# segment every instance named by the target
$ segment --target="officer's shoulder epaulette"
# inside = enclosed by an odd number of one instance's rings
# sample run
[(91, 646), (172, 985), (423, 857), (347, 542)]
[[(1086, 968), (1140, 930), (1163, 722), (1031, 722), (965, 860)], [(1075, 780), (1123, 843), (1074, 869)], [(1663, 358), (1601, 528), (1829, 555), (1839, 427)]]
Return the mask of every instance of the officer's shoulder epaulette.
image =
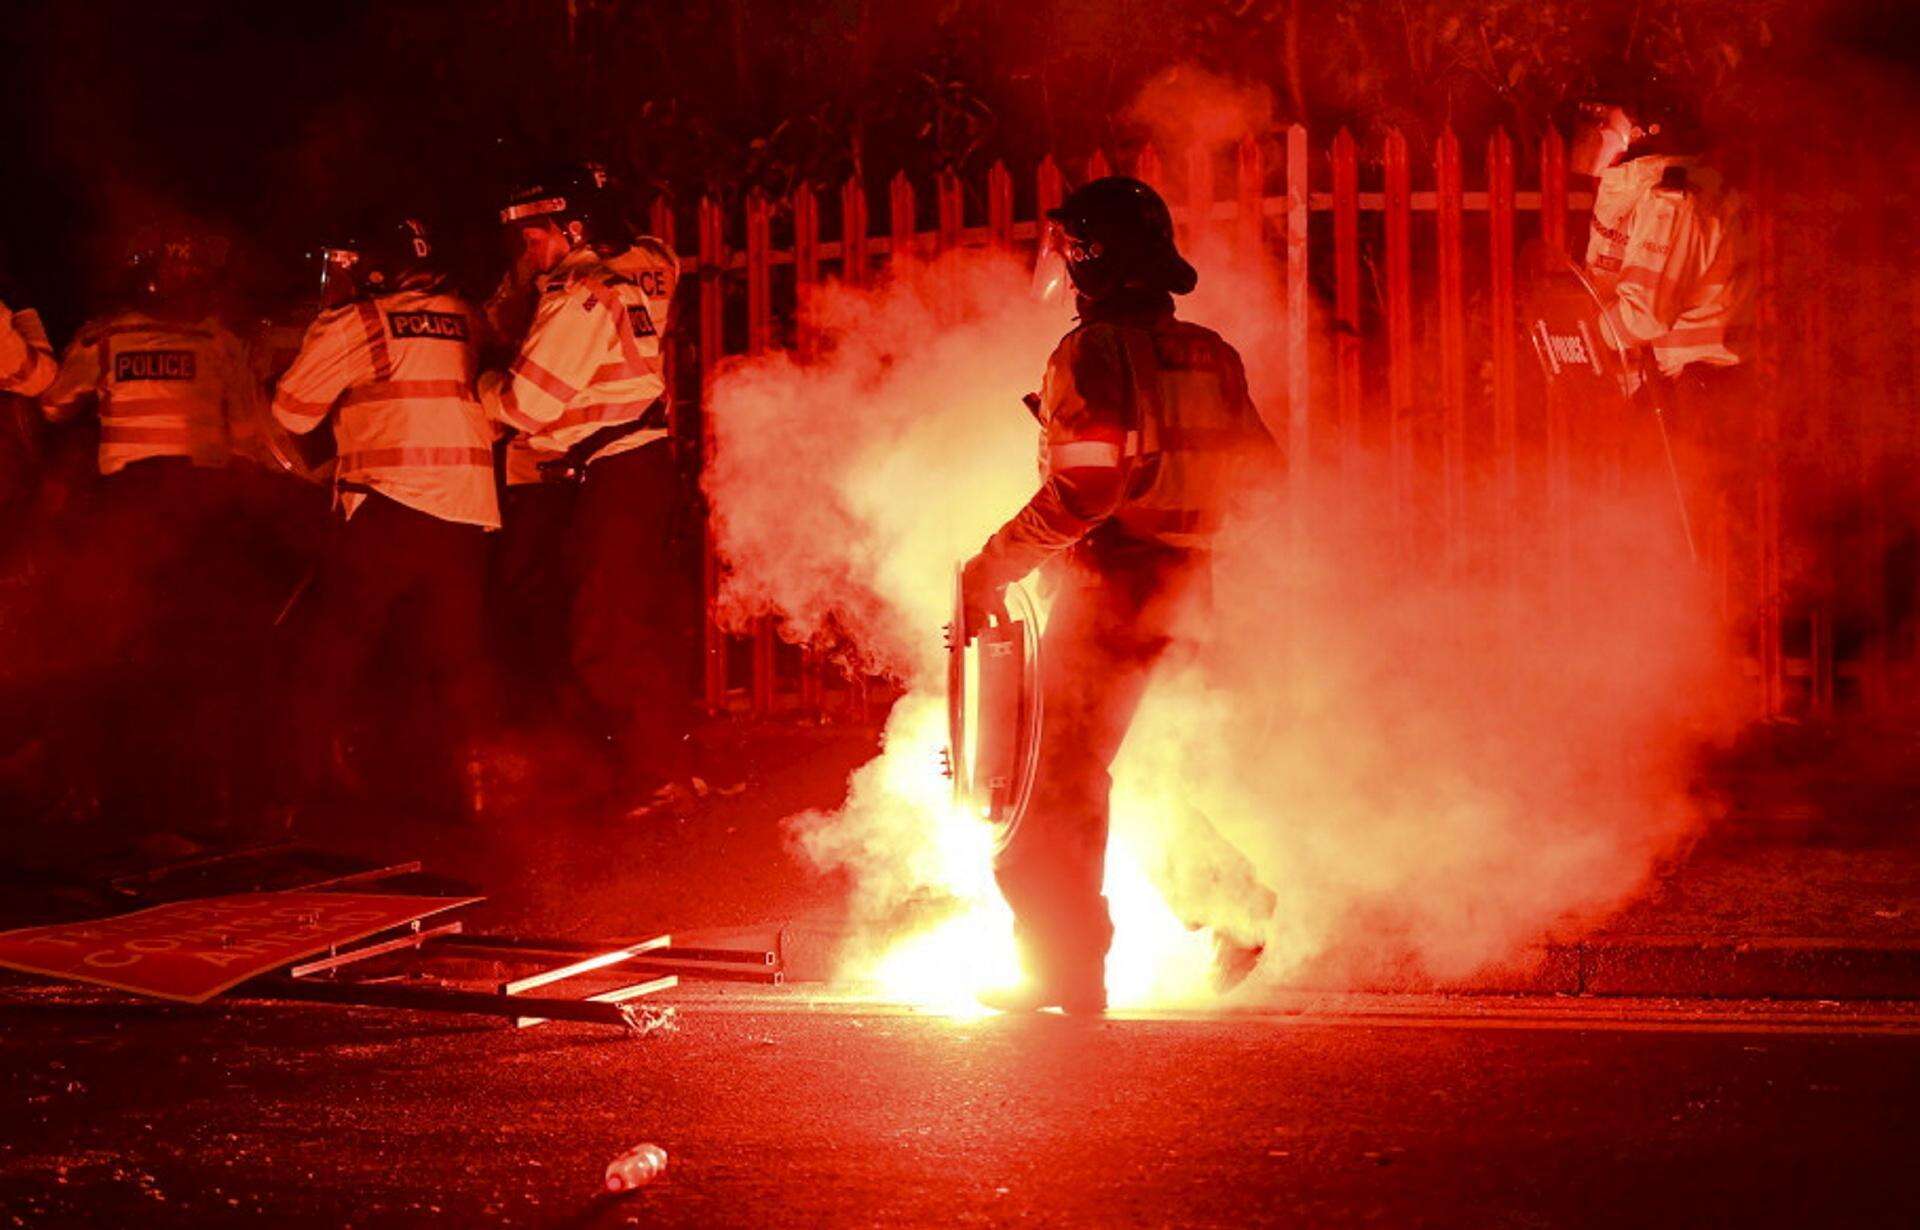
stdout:
[(1655, 190), (1668, 195), (1683, 195), (1689, 193), (1693, 187), (1687, 166), (1675, 163), (1665, 168)]
[(679, 262), (678, 254), (660, 238), (650, 235), (638, 235), (633, 238), (632, 248), (642, 251), (664, 262), (670, 263), (677, 267)]
[(75, 343), (94, 344), (112, 333), (125, 331), (129, 328), (147, 325), (151, 323), (146, 315), (132, 308), (111, 312), (88, 320), (77, 330), (74, 339)]

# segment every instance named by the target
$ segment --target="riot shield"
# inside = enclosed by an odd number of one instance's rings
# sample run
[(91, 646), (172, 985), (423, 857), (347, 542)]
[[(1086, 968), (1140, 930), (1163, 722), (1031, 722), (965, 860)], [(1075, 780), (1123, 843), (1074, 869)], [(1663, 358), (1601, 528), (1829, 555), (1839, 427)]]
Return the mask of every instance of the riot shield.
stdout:
[(967, 641), (959, 578), (956, 573), (953, 620), (947, 631), (949, 732), (948, 763), (957, 805), (997, 825), (999, 844), (1004, 847), (1026, 812), (1037, 767), (1040, 735), (1044, 718), (1040, 680), (1040, 624), (1032, 601), (1020, 584), (1009, 586), (1006, 595), (1007, 619), (996, 621), (971, 642)]
[(1527, 333), (1546, 380), (1549, 396), (1565, 410), (1612, 416), (1631, 428), (1651, 418), (1671, 483), (1681, 529), (1689, 554), (1697, 562), (1699, 558), (1658, 381), (1652, 378), (1644, 349), (1623, 345), (1601, 323), (1606, 305), (1584, 270), (1565, 254), (1537, 244), (1530, 246), (1527, 263), (1534, 274), (1526, 312)]

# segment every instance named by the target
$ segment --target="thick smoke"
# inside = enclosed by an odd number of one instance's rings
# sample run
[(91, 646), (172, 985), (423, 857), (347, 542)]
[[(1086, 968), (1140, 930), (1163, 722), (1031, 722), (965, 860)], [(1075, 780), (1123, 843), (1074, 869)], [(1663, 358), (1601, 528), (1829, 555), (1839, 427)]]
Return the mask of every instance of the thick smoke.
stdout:
[[(1192, 995), (1203, 983), (1206, 933), (1264, 947), (1263, 982), (1347, 983), (1409, 973), (1454, 978), (1510, 956), (1557, 924), (1616, 905), (1699, 820), (1687, 792), (1692, 751), (1725, 727), (1725, 684), (1712, 612), (1679, 545), (1672, 496), (1656, 471), (1577, 489), (1579, 540), (1570, 546), (1540, 526), (1506, 531), (1487, 492), (1473, 489), (1449, 553), (1386, 499), (1384, 459), (1363, 457), (1343, 481), (1274, 490), (1228, 529), (1217, 553), (1215, 625), (1161, 672), (1117, 765), (1109, 885), (1117, 916), (1116, 999), (1138, 1003)], [(851, 873), (856, 914), (882, 950), (926, 916), (908, 908), (927, 899), (995, 913), (986, 832), (948, 807), (934, 761), (944, 736), (938, 631), (951, 597), (951, 572), (1034, 488), (1035, 428), (1018, 406), (1067, 321), (1025, 297), (1025, 272), (1007, 256), (970, 253), (897, 269), (877, 288), (830, 292), (814, 320), (828, 344), (810, 365), (781, 355), (738, 365), (717, 382), (712, 409), (719, 453), (709, 481), (729, 576), (725, 603), (736, 613), (782, 612), (801, 633), (835, 625), (910, 685), (888, 728), (885, 754), (857, 774), (844, 810), (795, 818), (796, 840), (822, 867)], [(1270, 262), (1204, 229), (1188, 238), (1203, 288), (1181, 310), (1242, 347), (1262, 412), (1284, 440), (1284, 298)], [(1239, 103), (1198, 99), (1208, 113)]]
[(1035, 472), (1034, 424), (1020, 398), (1036, 388), (1049, 348), (1068, 323), (1063, 306), (1035, 303), (1027, 292), (1027, 272), (1010, 256), (967, 255), (901, 269), (874, 291), (831, 284), (815, 300), (806, 323), (822, 341), (823, 356), (805, 365), (785, 352), (732, 367), (718, 382), (713, 419), (717, 448), (706, 482), (714, 497), (715, 530), (731, 569), (722, 596), (722, 616), (731, 621), (778, 611), (796, 637), (843, 626), (872, 665), (918, 682), (935, 662), (951, 599), (952, 569), (1031, 493)]

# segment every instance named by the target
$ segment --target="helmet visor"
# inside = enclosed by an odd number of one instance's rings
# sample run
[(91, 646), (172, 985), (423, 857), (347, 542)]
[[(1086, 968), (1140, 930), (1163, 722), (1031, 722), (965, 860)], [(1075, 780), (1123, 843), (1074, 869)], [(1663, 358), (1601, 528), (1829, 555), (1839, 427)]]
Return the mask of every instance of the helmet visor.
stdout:
[(358, 291), (353, 269), (361, 261), (359, 253), (350, 249), (323, 246), (312, 255), (320, 263), (319, 296), (323, 310), (336, 307), (352, 299)]
[(1063, 298), (1070, 281), (1068, 270), (1070, 241), (1059, 222), (1043, 222), (1040, 241), (1036, 251), (1030, 290), (1031, 298), (1037, 302), (1053, 302)]

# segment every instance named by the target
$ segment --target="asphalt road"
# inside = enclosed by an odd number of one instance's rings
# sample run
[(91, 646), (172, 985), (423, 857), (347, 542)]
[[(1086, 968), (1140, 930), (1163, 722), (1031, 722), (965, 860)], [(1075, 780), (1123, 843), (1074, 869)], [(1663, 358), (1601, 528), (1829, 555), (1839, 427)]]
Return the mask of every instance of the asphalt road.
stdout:
[[(109, 995), (10, 988), (0, 999), (0, 1225), (528, 1226), (1039, 1225), (1894, 1226), (1920, 1221), (1920, 1018), (1887, 1010), (1725, 1010), (1567, 1001), (1324, 1001), (1302, 1012), (1204, 1018), (947, 1020), (818, 1002), (801, 993), (683, 999), (676, 1030), (630, 1041), (586, 1025), (527, 1029), (355, 1009), (134, 1004)], [(596, 1196), (606, 1160), (641, 1140), (662, 1144), (672, 1160), (663, 1180), (622, 1200)]]

